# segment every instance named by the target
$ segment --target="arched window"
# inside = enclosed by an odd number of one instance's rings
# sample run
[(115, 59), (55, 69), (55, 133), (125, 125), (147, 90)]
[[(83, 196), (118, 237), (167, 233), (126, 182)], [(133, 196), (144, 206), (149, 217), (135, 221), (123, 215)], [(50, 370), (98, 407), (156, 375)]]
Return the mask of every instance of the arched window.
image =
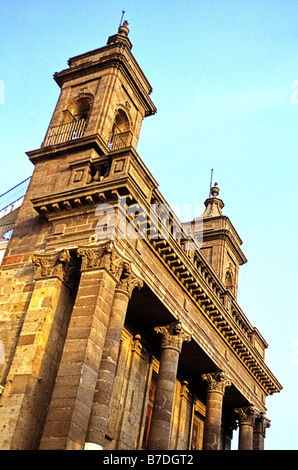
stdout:
[(113, 128), (113, 131), (117, 133), (121, 133), (129, 131), (130, 127), (128, 118), (124, 111), (120, 109), (119, 109), (116, 116)]
[(234, 279), (232, 272), (229, 270), (226, 271), (225, 280), (225, 284), (228, 289), (229, 289), (233, 294), (235, 290)]
[(126, 114), (122, 109), (118, 109), (116, 117), (113, 126), (109, 141), (109, 146), (110, 150), (118, 149), (126, 147), (130, 144), (130, 135), (131, 137), (130, 128), (130, 123), (128, 118)]
[(64, 133), (64, 140), (71, 140), (79, 138), (83, 136), (85, 131), (90, 113), (93, 100), (91, 96), (83, 96), (71, 104), (64, 112), (65, 113), (63, 125), (60, 126), (60, 133)]
[(67, 123), (77, 121), (83, 119), (87, 121), (90, 114), (91, 109), (92, 101), (91, 97), (86, 96), (80, 98), (74, 102), (64, 111), (65, 115), (64, 119), (64, 123)]
[(89, 117), (91, 105), (90, 100), (89, 98), (82, 98), (77, 101), (74, 111), (73, 116), (76, 121), (77, 121), (83, 118), (86, 122), (88, 118)]

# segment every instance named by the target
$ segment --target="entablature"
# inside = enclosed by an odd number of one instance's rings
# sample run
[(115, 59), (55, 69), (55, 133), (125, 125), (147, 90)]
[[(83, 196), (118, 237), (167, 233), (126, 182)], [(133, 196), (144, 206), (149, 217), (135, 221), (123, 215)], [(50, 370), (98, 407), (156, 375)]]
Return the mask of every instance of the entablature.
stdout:
[[(150, 211), (150, 203), (144, 193), (139, 191), (129, 175), (124, 172), (120, 172), (117, 178), (105, 178), (101, 181), (74, 189), (32, 200), (35, 210), (49, 218), (55, 217), (55, 213), (65, 210), (70, 211), (79, 205), (86, 205), (93, 206), (101, 202), (105, 202), (114, 205), (116, 209), (119, 196), (126, 196), (126, 209), (131, 205), (138, 204), (146, 213), (142, 223), (138, 225), (138, 237), (148, 245), (174, 279), (182, 288), (207, 321), (233, 352), (261, 387), (267, 395), (282, 390), (280, 385), (264, 362), (264, 349), (267, 345), (256, 329), (252, 327), (233, 296), (222, 283), (200, 252), (198, 242), (193, 238), (189, 239), (183, 232), (183, 225), (169, 207), (170, 219), (169, 224), (170, 230), (167, 237), (162, 237), (163, 229), (163, 222), (155, 212)], [(153, 200), (159, 204), (166, 203), (155, 189)], [(180, 238), (176, 238), (175, 230), (179, 228), (179, 223), (182, 230)], [(132, 223), (135, 212), (126, 218), (126, 222)], [(191, 250), (187, 249), (189, 242), (193, 244)]]

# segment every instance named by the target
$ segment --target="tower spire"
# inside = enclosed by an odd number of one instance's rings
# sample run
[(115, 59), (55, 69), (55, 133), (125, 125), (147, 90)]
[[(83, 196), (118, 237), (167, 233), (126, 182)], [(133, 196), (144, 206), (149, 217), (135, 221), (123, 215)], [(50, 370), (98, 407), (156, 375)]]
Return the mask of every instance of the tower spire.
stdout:
[(213, 176), (213, 169), (211, 169), (210, 185), (209, 192), (209, 199), (211, 196), (211, 191)]

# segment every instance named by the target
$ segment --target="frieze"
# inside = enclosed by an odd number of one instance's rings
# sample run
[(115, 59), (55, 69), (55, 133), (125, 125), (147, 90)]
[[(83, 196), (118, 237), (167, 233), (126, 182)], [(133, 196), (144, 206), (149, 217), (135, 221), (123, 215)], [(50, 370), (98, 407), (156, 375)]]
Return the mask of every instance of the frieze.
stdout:
[(240, 359), (246, 366), (269, 396), (280, 389), (280, 385), (272, 375), (263, 361), (260, 361), (254, 351), (250, 336), (252, 330), (245, 316), (236, 302), (233, 301), (230, 308), (236, 311), (238, 316), (237, 323), (226, 307), (226, 299), (230, 296), (229, 292), (224, 290), (220, 283), (216, 281), (197, 249), (195, 252), (191, 267), (188, 261), (179, 252), (182, 247), (175, 247), (170, 236), (168, 240), (160, 239), (150, 241), (152, 245), (165, 265), (187, 291), (193, 299), (194, 303), (198, 305), (204, 315), (214, 326), (218, 332)]

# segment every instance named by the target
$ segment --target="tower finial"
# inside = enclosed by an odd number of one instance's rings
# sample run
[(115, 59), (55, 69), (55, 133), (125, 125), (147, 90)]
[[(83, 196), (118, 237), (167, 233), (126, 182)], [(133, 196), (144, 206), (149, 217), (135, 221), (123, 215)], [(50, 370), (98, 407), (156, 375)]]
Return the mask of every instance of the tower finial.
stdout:
[[(118, 30), (118, 34), (122, 35), (123, 36), (128, 36), (129, 30), (128, 26), (128, 22), (125, 20), (122, 25), (121, 22)], [(124, 11), (123, 13), (125, 13)], [(123, 18), (123, 15), (122, 16)]]
[(213, 187), (211, 187), (210, 192), (210, 193), (213, 197), (217, 197), (219, 193), (218, 183), (215, 183)]

